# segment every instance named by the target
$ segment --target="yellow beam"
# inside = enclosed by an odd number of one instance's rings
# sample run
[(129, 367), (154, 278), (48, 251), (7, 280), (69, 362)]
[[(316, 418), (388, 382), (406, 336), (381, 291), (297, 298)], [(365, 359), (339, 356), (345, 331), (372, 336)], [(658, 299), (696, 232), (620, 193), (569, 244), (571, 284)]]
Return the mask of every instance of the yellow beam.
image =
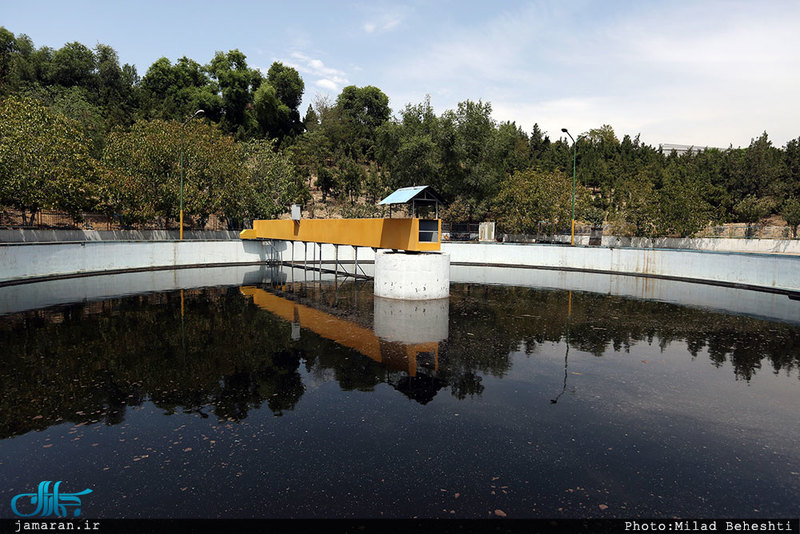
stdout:
[(441, 220), (408, 219), (306, 219), (298, 221), (288, 220), (255, 220), (252, 229), (240, 232), (240, 239), (266, 239), (347, 245), (365, 247), (411, 251), (439, 251), (441, 240)]

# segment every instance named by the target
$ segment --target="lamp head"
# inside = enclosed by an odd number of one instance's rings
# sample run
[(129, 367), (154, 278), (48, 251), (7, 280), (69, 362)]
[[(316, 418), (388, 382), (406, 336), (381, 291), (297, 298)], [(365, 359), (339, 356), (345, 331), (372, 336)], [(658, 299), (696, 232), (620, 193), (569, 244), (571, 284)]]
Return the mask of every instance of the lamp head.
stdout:
[(565, 133), (569, 133), (568, 132), (567, 128), (562, 128), (561, 131)]

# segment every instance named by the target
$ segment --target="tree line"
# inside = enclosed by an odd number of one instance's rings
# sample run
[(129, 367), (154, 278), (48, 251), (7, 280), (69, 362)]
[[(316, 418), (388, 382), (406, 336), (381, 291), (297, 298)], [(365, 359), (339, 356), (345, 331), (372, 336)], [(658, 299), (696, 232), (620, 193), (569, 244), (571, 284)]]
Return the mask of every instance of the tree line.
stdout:
[[(490, 102), (467, 100), (437, 115), (428, 99), (392, 112), (387, 95), (375, 86), (346, 86), (336, 98), (317, 97), (300, 117), (305, 84), (295, 68), (275, 61), (266, 72), (250, 67), (241, 51), (217, 52), (206, 65), (189, 58), (156, 60), (142, 77), (132, 65), (120, 65), (115, 49), (100, 43), (92, 49), (75, 41), (57, 50), (35, 46), (29, 37), (0, 28), (0, 206), (31, 216), (43, 208), (64, 210), (77, 219), (83, 211), (101, 211), (129, 226), (158, 218), (168, 222), (177, 218), (181, 166), (180, 143), (184, 137), (184, 197), (192, 225), (203, 225), (212, 213), (226, 218), (233, 227), (254, 219), (280, 216), (291, 203), (302, 203), (309, 211), (350, 217), (380, 215), (374, 203), (397, 186), (432, 185), (448, 202), (443, 217), (451, 222), (497, 220), (506, 233), (568, 230), (572, 212), (573, 155), (576, 163), (576, 219), (590, 224), (611, 223), (618, 234), (635, 236), (692, 235), (709, 224), (729, 222), (756, 223), (772, 215), (781, 215), (795, 235), (800, 219), (800, 137), (775, 148), (765, 131), (745, 148), (710, 148), (677, 153), (650, 146), (627, 134), (620, 140), (609, 124), (581, 133), (574, 146), (565, 136), (554, 140), (535, 123), (529, 132), (513, 122), (494, 121)], [(205, 111), (199, 119), (186, 122), (199, 108)]]

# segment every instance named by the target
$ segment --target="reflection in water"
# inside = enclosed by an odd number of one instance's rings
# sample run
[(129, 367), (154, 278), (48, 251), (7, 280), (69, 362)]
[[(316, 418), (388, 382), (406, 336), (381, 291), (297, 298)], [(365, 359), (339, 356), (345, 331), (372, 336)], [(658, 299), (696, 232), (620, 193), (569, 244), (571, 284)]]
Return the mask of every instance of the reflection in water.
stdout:
[(449, 299), (426, 300), (420, 301), (390, 299), (374, 296), (374, 327), (375, 335), (385, 340), (398, 342), (406, 344), (421, 343), (436, 343), (447, 340), (449, 333)]
[[(386, 382), (421, 403), (429, 402), (441, 389), (448, 388), (457, 400), (483, 393), (485, 376), (503, 377), (511, 367), (510, 355), (519, 350), (530, 355), (546, 344), (560, 343), (564, 357), (564, 382), (556, 402), (566, 390), (567, 367), (570, 347), (601, 358), (608, 350), (630, 352), (638, 342), (657, 346), (663, 351), (676, 342), (684, 342), (693, 358), (704, 352), (715, 367), (731, 363), (735, 377), (749, 382), (765, 364), (775, 372), (796, 375), (800, 362), (800, 330), (796, 327), (663, 304), (591, 294), (475, 285), (453, 286), (450, 300), (414, 303), (371, 297), (370, 286), (311, 284), (295, 288), (280, 282), (268, 289), (253, 287), (195, 290), (146, 295), (23, 313), (2, 318), (0, 336), (4, 350), (0, 412), (0, 437), (15, 435), (62, 421), (118, 423), (124, 419), (125, 407), (149, 400), (166, 411), (212, 412), (220, 419), (240, 420), (264, 403), (278, 416), (294, 408), (305, 389), (299, 371), (302, 360), (307, 370), (331, 369), (344, 390), (370, 391)], [(359, 357), (347, 356), (352, 349)]]
[(552, 404), (556, 404), (561, 396), (565, 393), (567, 385), (568, 362), (570, 341), (570, 328), (572, 304), (572, 291), (569, 291), (568, 300), (568, 307), (567, 324), (565, 340), (564, 376), (562, 389), (556, 397), (550, 401)]
[[(616, 516), (736, 514), (753, 495), (767, 495), (753, 514), (788, 512), (787, 499), (800, 489), (786, 462), (799, 460), (789, 437), (800, 396), (800, 327), (657, 302), (581, 292), (455, 283), (449, 300), (417, 303), (372, 298), (371, 284), (268, 272), (245, 287), (190, 288), (73, 304), (0, 316), (0, 468), (8, 485), (0, 495), (23, 492), (33, 474), (44, 481), (64, 458), (118, 490), (105, 492), (108, 515), (132, 514), (137, 505), (114, 497), (140, 487), (165, 505), (153, 504), (154, 515), (195, 514), (182, 504), (191, 487), (206, 488), (191, 496), (207, 513), (234, 516), (372, 517), (391, 510), (397, 516), (426, 515), (486, 516), (485, 504), (519, 515), (597, 515), (599, 504), (616, 505)], [(212, 492), (205, 474), (219, 479), (230, 495)], [(142, 454), (159, 459), (157, 471), (147, 471)], [(685, 483), (698, 473), (713, 473), (708, 483)], [(263, 485), (271, 498), (246, 497)], [(152, 480), (195, 480), (159, 487)], [(91, 471), (92, 460), (116, 478)], [(22, 461), (26, 449), (44, 456)], [(74, 443), (85, 432), (95, 437)]]
[(376, 318), (381, 316), (380, 327), (376, 324), (375, 332), (349, 321), (274, 294), (264, 289), (248, 286), (241, 289), (242, 294), (251, 298), (258, 307), (286, 320), (293, 325), (292, 341), (298, 341), (301, 335), (293, 329), (298, 326), (304, 328), (343, 347), (351, 348), (379, 363), (383, 363), (391, 369), (405, 371), (412, 377), (416, 376), (418, 364), (436, 371), (438, 367), (438, 342), (447, 338), (447, 300), (435, 302), (428, 307), (424, 304), (375, 298)]
[[(341, 313), (344, 299), (340, 299), (338, 282), (334, 280), (333, 295), (325, 294), (319, 286), (273, 283), (269, 290), (253, 287), (242, 287), (242, 294), (252, 298), (256, 306), (290, 322), (293, 328), (292, 341), (301, 340), (300, 328), (304, 328), (341, 347), (350, 348), (382, 365), (378, 371), (371, 369), (367, 373), (382, 379), (374, 382), (369, 378), (362, 377), (369, 385), (362, 383), (361, 390), (370, 390), (380, 382), (386, 382), (411, 399), (423, 404), (431, 401), (439, 390), (448, 384), (436, 375), (439, 370), (439, 343), (447, 338), (449, 300), (427, 301), (403, 301), (374, 297), (374, 327), (370, 329), (357, 323), (358, 317), (340, 318), (332, 312)], [(352, 305), (357, 309), (359, 290), (353, 282)], [(327, 308), (330, 313), (299, 303), (298, 299), (304, 302), (315, 302), (317, 307)], [(365, 293), (361, 302), (371, 295)], [(362, 316), (360, 320), (364, 322), (369, 319)]]

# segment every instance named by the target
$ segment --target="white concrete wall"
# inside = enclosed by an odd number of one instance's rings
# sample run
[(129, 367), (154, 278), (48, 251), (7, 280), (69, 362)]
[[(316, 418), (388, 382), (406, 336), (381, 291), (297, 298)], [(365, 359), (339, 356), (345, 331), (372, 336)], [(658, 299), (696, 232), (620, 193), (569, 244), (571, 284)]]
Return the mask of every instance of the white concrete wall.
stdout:
[[(452, 264), (522, 266), (631, 274), (642, 274), (763, 287), (791, 291), (800, 291), (800, 256), (732, 253), (683, 250), (576, 247), (529, 244), (480, 244), (442, 243), (442, 251), (449, 253)], [(36, 244), (0, 244), (0, 282), (45, 276), (133, 269), (167, 268), (194, 265), (216, 265), (267, 261), (271, 259), (303, 263), (304, 247), (302, 243), (266, 242), (232, 240), (228, 241), (127, 241)], [(351, 264), (355, 258), (354, 247), (338, 246), (339, 261)], [(305, 255), (309, 263), (319, 261), (319, 246), (308, 244)], [(374, 262), (375, 254), (370, 248), (358, 248), (359, 262)], [(323, 245), (322, 251), (323, 260), (329, 268), (334, 256), (334, 245)]]
[(145, 292), (158, 292), (218, 286), (231, 286), (256, 285), (263, 282), (269, 283), (275, 276), (271, 266), (264, 264), (254, 265), (230, 266), (211, 268), (147, 271), (63, 279), (53, 279), (34, 283), (11, 285), (0, 288), (0, 315), (51, 306), (86, 301), (97, 301)]
[(0, 244), (0, 281), (5, 281), (59, 275), (124, 270), (146, 269), (198, 265), (232, 264), (264, 261), (268, 259), (269, 249), (260, 242), (232, 241), (132, 241), (128, 242), (112, 241), (69, 243)]
[[(659, 279), (580, 272), (543, 270), (518, 267), (500, 268), (473, 266), (452, 266), (450, 276), (452, 283), (494, 284), (581, 291), (660, 301), (800, 325), (800, 300), (791, 300), (786, 295)], [(216, 286), (236, 286), (275, 282), (306, 282), (319, 280), (319, 273), (261, 264), (248, 266), (150, 271), (47, 281), (0, 287), (0, 315), (56, 305), (85, 301), (96, 301), (149, 291), (155, 292)], [(376, 297), (374, 307), (375, 332), (379, 337), (402, 342), (401, 334), (411, 332), (416, 340), (432, 341), (447, 338), (448, 299), (424, 301), (403, 301)], [(323, 280), (333, 281), (333, 275), (323, 274)], [(364, 265), (367, 274), (372, 273), (372, 265)], [(407, 315), (409, 320), (399, 320), (397, 315)], [(420, 316), (420, 306), (424, 321), (416, 321)]]
[[(179, 230), (114, 230), (108, 231), (104, 230), (34, 229), (0, 229), (0, 243), (17, 243), (91, 241), (122, 241), (137, 240), (158, 241), (179, 240)], [(239, 238), (239, 231), (212, 231), (184, 230), (184, 240), (234, 240)]]
[(800, 300), (793, 300), (782, 294), (757, 291), (746, 291), (730, 287), (642, 277), (570, 271), (560, 271), (510, 267), (505, 268), (452, 265), (451, 270), (451, 281), (459, 283), (486, 284), (579, 291), (658, 301), (740, 315), (744, 315), (769, 320), (777, 320), (800, 325)]
[[(636, 238), (609, 236), (603, 236), (600, 246), (607, 247), (659, 248), (733, 252), (783, 254), (800, 254), (800, 240), (782, 239), (759, 239), (725, 238)], [(588, 246), (589, 236), (575, 236), (575, 245)], [(569, 244), (572, 237), (568, 235), (552, 236), (553, 241)]]
[[(573, 247), (556, 245), (491, 243), (487, 244), (463, 243), (442, 243), (442, 251), (449, 253), (451, 264), (525, 266), (628, 274), (633, 275), (640, 274), (762, 287), (800, 292), (800, 255), (758, 254), (671, 249), (637, 248)], [(292, 258), (291, 243), (276, 243), (274, 257), (287, 262)], [(339, 246), (339, 261), (351, 262), (354, 256), (353, 247)], [(374, 252), (368, 248), (358, 248), (358, 259), (363, 262), (374, 260)], [(319, 246), (308, 245), (307, 252), (308, 262), (319, 259)], [(304, 252), (302, 243), (294, 243), (294, 262), (302, 262)], [(334, 249), (333, 245), (322, 245), (322, 255), (324, 262), (333, 258)]]
[(515, 244), (467, 244), (443, 243), (442, 250), (450, 253), (452, 264), (527, 266), (558, 269), (571, 269), (587, 271), (650, 275), (755, 286), (800, 292), (800, 256), (732, 253), (683, 250), (576, 247), (555, 245)]

